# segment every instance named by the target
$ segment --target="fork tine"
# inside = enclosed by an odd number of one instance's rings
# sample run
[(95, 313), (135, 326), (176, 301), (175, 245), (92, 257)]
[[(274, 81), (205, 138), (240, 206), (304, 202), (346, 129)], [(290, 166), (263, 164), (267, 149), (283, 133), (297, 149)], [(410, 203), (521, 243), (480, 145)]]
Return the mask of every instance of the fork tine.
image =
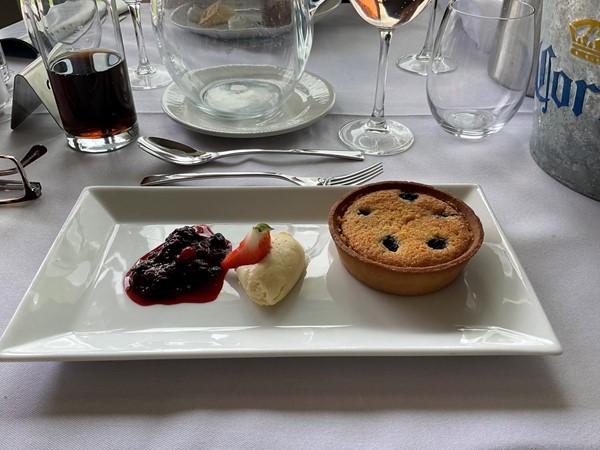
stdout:
[(332, 177), (329, 181), (328, 185), (348, 185), (359, 184), (360, 182), (368, 180), (381, 173), (382, 169), (380, 164), (375, 164), (377, 165), (370, 166), (359, 171), (350, 174), (344, 175), (337, 177)]
[(360, 185), (373, 178), (382, 173), (383, 173), (383, 169), (382, 168), (378, 168), (378, 169), (361, 175), (356, 177), (354, 180), (347, 182), (347, 184), (352, 185)]
[(354, 172), (346, 174), (335, 176), (329, 177), (328, 180), (334, 182), (345, 182), (353, 179), (357, 176), (359, 176), (366, 172), (370, 172), (380, 166), (381, 166), (381, 162), (369, 166)]
[(360, 185), (369, 180), (383, 173), (383, 168), (382, 166), (378, 166), (377, 168), (372, 171), (366, 172), (362, 175), (358, 177), (357, 178), (352, 184)]
[(369, 180), (383, 172), (382, 162), (380, 162), (373, 165), (352, 173), (346, 175), (336, 176), (332, 177), (327, 180), (327, 185), (346, 185), (359, 184)]

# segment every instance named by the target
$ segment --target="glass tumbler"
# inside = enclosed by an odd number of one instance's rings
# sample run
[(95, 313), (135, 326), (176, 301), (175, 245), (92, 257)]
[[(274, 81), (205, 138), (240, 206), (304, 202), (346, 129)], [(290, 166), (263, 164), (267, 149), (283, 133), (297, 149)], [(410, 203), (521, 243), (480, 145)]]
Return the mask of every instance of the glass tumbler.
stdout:
[[(516, 113), (523, 101), (530, 77), (533, 62), (534, 46), (534, 8), (523, 1), (483, 0), (456, 0), (449, 5), (440, 26), (428, 68), (427, 81), (427, 98), (432, 115), (444, 130), (458, 137), (468, 139), (479, 139), (500, 131)], [(454, 71), (437, 70), (436, 60), (450, 58), (457, 63)]]
[(100, 0), (106, 5), (108, 13), (104, 21), (100, 16), (95, 0), (22, 0), (22, 10), (28, 31), (35, 43), (45, 65), (69, 146), (75, 150), (91, 153), (99, 153), (115, 150), (126, 145), (136, 137), (138, 132), (137, 118), (124, 53), (123, 44), (115, 0)]

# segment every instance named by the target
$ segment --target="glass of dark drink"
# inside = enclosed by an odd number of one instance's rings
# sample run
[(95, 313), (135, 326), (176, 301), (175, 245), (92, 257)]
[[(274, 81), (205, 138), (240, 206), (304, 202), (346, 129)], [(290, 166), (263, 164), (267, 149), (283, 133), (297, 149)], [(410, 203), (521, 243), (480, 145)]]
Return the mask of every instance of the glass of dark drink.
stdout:
[[(138, 135), (137, 119), (127, 67), (115, 0), (51, 0), (22, 0), (23, 13), (28, 29), (44, 62), (69, 147), (83, 152), (96, 153), (112, 151), (127, 145)], [(105, 11), (104, 21), (102, 16)]]

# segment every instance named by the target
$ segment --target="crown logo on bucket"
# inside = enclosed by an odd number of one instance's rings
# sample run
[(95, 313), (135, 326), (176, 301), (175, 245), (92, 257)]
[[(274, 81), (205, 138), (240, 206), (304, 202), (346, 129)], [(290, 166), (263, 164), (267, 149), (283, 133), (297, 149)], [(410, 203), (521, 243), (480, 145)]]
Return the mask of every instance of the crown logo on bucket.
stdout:
[(571, 53), (577, 57), (598, 65), (600, 65), (600, 21), (588, 18), (575, 20), (569, 24), (569, 28), (571, 36)]

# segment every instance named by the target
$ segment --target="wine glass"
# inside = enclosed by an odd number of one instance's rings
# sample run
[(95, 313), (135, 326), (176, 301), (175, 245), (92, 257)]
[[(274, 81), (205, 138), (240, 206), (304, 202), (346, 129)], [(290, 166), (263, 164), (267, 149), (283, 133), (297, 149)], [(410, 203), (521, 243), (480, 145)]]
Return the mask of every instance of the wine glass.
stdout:
[(344, 125), (339, 132), (339, 136), (343, 143), (353, 149), (359, 150), (366, 154), (385, 156), (400, 153), (409, 149), (414, 141), (414, 135), (406, 126), (395, 121), (386, 120), (384, 113), (385, 82), (388, 64), (389, 48), (394, 29), (400, 25), (407, 23), (419, 15), (431, 0), (349, 0), (363, 20), (379, 29), (380, 37), (380, 49), (374, 107), (370, 118), (357, 120)]
[(137, 90), (145, 90), (163, 87), (171, 83), (172, 80), (166, 68), (160, 64), (151, 64), (147, 55), (142, 28), (140, 8), (141, 0), (123, 0), (127, 5), (133, 21), (139, 58), (138, 66), (133, 68), (129, 68), (129, 75), (132, 89)]
[(6, 122), (6, 121), (10, 120), (10, 116), (12, 107), (11, 102), (11, 96), (8, 89), (3, 77), (0, 75), (0, 123)]
[[(402, 56), (398, 59), (396, 64), (400, 69), (423, 76), (427, 76), (427, 68), (432, 52), (435, 33), (436, 10), (438, 6), (438, 0), (433, 0), (431, 7), (429, 21), (425, 41), (423, 46), (420, 52), (416, 54), (410, 54)], [(446, 72), (456, 69), (456, 63), (447, 57), (439, 57), (435, 62), (437, 72)]]
[(8, 90), (12, 92), (13, 82), (15, 74), (11, 69), (10, 71), (4, 52), (0, 43), (0, 76), (3, 80)]

